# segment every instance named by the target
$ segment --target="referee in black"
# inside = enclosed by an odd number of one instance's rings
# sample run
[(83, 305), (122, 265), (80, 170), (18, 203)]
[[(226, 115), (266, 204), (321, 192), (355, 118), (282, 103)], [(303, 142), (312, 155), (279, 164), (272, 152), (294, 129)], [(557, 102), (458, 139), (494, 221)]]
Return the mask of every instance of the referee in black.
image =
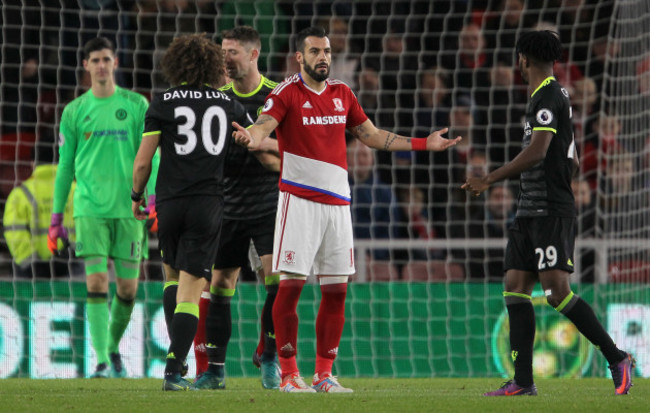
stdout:
[(562, 56), (562, 47), (557, 33), (545, 30), (527, 32), (519, 38), (516, 47), (520, 72), (528, 86), (529, 100), (526, 112), (522, 150), (512, 161), (483, 177), (470, 177), (462, 187), (477, 196), (493, 183), (520, 175), (520, 191), (516, 218), (509, 230), (505, 259), (505, 303), (509, 314), (511, 351), (515, 369), (514, 379), (485, 396), (537, 395), (537, 390), (533, 380), (533, 349), (535, 333), (535, 318), (531, 295), (536, 282), (540, 282), (548, 303), (571, 320), (580, 332), (603, 353), (610, 366), (616, 394), (627, 394), (631, 386), (634, 360), (630, 354), (618, 349), (587, 303), (571, 291), (568, 277), (573, 271), (574, 247), (576, 231), (576, 213), (571, 185), (572, 176), (577, 171), (579, 163), (572, 130), (572, 115), (568, 91), (553, 78), (553, 64)]

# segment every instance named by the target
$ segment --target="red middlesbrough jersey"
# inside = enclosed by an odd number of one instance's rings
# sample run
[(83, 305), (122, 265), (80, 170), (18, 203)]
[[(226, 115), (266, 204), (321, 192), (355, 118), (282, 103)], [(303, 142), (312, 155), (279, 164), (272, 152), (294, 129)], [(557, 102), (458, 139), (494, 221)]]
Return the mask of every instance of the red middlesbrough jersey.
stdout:
[(325, 89), (319, 93), (308, 87), (303, 81), (299, 73), (282, 81), (267, 97), (262, 114), (271, 115), (280, 125), (275, 129), (282, 161), (281, 175), (279, 186), (280, 190), (316, 202), (337, 205), (348, 205), (350, 201), (350, 190), (348, 182), (345, 129), (360, 125), (368, 119), (355, 96), (348, 86), (337, 80), (326, 80)]

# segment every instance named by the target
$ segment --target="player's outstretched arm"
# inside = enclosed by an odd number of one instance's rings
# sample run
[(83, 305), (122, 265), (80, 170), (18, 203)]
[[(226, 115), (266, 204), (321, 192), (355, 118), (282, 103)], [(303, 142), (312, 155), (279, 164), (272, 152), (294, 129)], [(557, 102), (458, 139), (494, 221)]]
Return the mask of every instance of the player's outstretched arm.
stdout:
[(160, 132), (143, 136), (139, 149), (134, 162), (133, 177), (133, 186), (131, 195), (132, 201), (132, 210), (135, 218), (141, 220), (147, 219), (148, 215), (143, 209), (146, 205), (143, 195), (148, 180), (151, 173), (152, 165), (152, 160), (156, 152), (160, 139)]
[(271, 134), (279, 124), (271, 115), (260, 115), (252, 126), (245, 128), (236, 122), (231, 122), (234, 129), (232, 135), (237, 144), (241, 145), (253, 150), (257, 150), (260, 146), (262, 140)]
[(446, 128), (434, 132), (426, 138), (417, 138), (402, 136), (385, 130), (377, 129), (370, 120), (366, 120), (365, 122), (351, 129), (352, 134), (368, 146), (377, 149), (389, 151), (409, 151), (413, 150), (442, 151), (456, 144), (463, 138), (459, 136), (454, 139), (447, 139), (441, 136), (449, 130)]

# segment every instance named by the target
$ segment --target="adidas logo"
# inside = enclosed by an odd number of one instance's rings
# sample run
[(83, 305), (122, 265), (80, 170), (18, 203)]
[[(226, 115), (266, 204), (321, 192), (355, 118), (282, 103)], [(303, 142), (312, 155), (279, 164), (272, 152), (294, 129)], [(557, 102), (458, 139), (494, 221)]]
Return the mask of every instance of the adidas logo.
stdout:
[(283, 346), (282, 346), (280, 350), (283, 352), (288, 352), (290, 353), (295, 351), (295, 350), (291, 344), (292, 343), (288, 343)]
[(307, 101), (303, 104), (302, 108), (307, 109), (311, 109), (313, 108), (309, 101)]
[(336, 356), (338, 353), (338, 349), (340, 348), (336, 347), (328, 351), (328, 354), (331, 354)]
[(274, 339), (276, 338), (275, 334), (274, 334), (270, 332), (267, 335), (269, 338)]
[(88, 115), (84, 118), (84, 122), (88, 122), (91, 121), (91, 117)]

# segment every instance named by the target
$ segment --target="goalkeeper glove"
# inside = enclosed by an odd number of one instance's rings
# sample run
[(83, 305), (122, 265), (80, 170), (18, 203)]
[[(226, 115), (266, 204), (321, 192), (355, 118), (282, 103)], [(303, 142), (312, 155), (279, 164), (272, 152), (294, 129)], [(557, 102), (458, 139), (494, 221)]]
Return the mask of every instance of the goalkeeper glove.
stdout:
[(147, 207), (143, 210), (148, 214), (146, 222), (146, 226), (151, 233), (158, 233), (158, 225), (157, 212), (155, 207), (156, 195), (149, 195), (147, 201)]
[[(48, 249), (55, 255), (59, 250), (64, 248), (68, 243), (68, 236), (67, 232), (63, 226), (63, 213), (54, 213), (51, 218), (51, 222), (50, 226), (48, 230)], [(58, 248), (58, 239), (62, 240), (63, 244), (62, 248)]]

